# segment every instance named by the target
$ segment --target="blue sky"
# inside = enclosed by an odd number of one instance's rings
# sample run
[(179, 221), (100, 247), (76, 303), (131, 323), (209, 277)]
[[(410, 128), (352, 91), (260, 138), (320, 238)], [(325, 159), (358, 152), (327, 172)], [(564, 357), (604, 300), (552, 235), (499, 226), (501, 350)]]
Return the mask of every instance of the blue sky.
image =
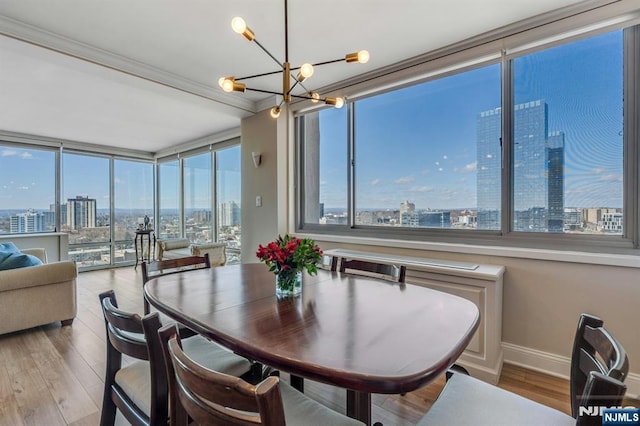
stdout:
[[(478, 113), (500, 106), (500, 64), (495, 64), (478, 69), (365, 99), (355, 103), (356, 165), (356, 208), (397, 209), (404, 199), (414, 202), (417, 208), (476, 208), (476, 120)], [(549, 110), (549, 130), (565, 132), (565, 206), (586, 207), (599, 206), (622, 207), (622, 32), (611, 33), (557, 47), (519, 58), (514, 61), (514, 100), (516, 104), (541, 99), (547, 102)], [(321, 200), (327, 208), (346, 208), (346, 111), (326, 110), (321, 112)]]
[[(0, 144), (0, 209), (14, 209), (25, 210), (30, 207), (39, 210), (48, 210), (55, 198), (55, 152), (36, 149), (27, 149), (5, 146)], [(98, 209), (109, 209), (109, 160), (103, 157), (70, 154), (63, 154), (63, 201), (81, 195), (96, 199)], [(137, 161), (119, 160), (115, 162), (114, 177), (115, 205), (117, 209), (145, 209), (151, 212), (153, 207), (153, 168), (151, 163)], [(240, 150), (238, 146), (219, 151), (219, 192), (220, 202), (233, 200), (240, 203)], [(210, 208), (210, 186), (200, 170), (197, 174), (192, 207), (199, 208)], [(208, 167), (207, 154), (194, 159), (189, 163), (195, 167)], [(178, 204), (172, 196), (166, 196), (170, 203)]]

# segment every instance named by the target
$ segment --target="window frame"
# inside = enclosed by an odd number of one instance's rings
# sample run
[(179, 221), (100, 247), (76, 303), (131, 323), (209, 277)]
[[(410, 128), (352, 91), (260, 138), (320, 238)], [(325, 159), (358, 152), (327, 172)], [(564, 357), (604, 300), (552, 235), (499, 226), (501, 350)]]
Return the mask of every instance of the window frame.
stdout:
[[(638, 248), (640, 239), (639, 219), (640, 203), (639, 149), (636, 142), (640, 133), (637, 104), (640, 100), (640, 85), (632, 78), (640, 72), (640, 25), (635, 25), (636, 21), (604, 26), (596, 30), (592, 28), (582, 31), (575, 29), (564, 36), (551, 37), (547, 34), (548, 40), (519, 40), (526, 48), (501, 49), (498, 58), (494, 56), (484, 60), (481, 56), (486, 53), (486, 46), (481, 45), (435, 58), (432, 62), (450, 64), (439, 72), (435, 70), (425, 74), (411, 77), (409, 82), (384, 87), (376, 91), (369, 86), (365, 94), (349, 96), (345, 106), (348, 110), (347, 136), (348, 154), (348, 225), (305, 223), (304, 116), (308, 113), (319, 109), (302, 104), (294, 114), (294, 132), (297, 148), (295, 169), (297, 186), (296, 203), (295, 232), (340, 237), (354, 237), (380, 240), (421, 241), (429, 242), (569, 250), (617, 253), (629, 253)], [(355, 150), (354, 120), (357, 100), (378, 95), (390, 91), (482, 67), (492, 63), (501, 63), (502, 117), (502, 158), (501, 229), (497, 231), (483, 230), (377, 227), (355, 224)], [(514, 92), (513, 59), (581, 39), (585, 39), (616, 30), (622, 30), (623, 44), (623, 98), (623, 194), (624, 231), (622, 236), (584, 235), (557, 233), (529, 233), (512, 231), (513, 213), (513, 152), (511, 144), (513, 140)], [(460, 66), (450, 65), (457, 60)], [(431, 64), (436, 68), (442, 64)]]

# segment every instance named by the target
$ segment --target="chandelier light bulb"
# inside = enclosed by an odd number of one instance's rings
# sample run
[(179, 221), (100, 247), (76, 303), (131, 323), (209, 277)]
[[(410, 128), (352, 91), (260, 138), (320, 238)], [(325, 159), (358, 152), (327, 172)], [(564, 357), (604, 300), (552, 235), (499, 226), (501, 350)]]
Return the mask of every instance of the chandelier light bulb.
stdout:
[(304, 78), (308, 78), (312, 76), (314, 72), (313, 66), (308, 63), (306, 63), (301, 66), (300, 71), (300, 75), (304, 77)]
[(272, 108), (271, 107), (270, 113), (271, 117), (275, 119), (279, 117), (280, 116), (281, 108), (277, 106), (276, 106)]
[(225, 80), (226, 78), (224, 77), (220, 77), (218, 81), (218, 85), (222, 88)]
[(370, 55), (368, 51), (366, 50), (362, 50), (358, 52), (357, 57), (358, 62), (363, 64), (368, 62), (370, 58)]
[(247, 28), (247, 27), (246, 23), (243, 18), (239, 17), (234, 17), (231, 22), (232, 29), (237, 33), (242, 35)]
[(224, 78), (224, 79), (221, 85), (222, 89), (226, 92), (232, 92), (234, 87), (234, 82), (232, 79), (228, 78)]
[(313, 91), (309, 93), (309, 94), (312, 99), (311, 98), (311, 102), (316, 103), (319, 101), (320, 97), (319, 93), (314, 91)]
[(336, 99), (335, 108), (342, 108), (344, 104), (344, 99), (340, 97), (337, 97)]

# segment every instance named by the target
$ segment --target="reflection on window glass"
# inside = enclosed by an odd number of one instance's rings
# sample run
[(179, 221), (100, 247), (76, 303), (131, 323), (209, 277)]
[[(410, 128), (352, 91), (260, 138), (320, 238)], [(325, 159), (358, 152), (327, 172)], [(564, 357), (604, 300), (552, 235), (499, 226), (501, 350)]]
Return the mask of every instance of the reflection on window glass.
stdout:
[(150, 220), (149, 226), (153, 227), (153, 164), (149, 162), (123, 160), (115, 159), (114, 164), (114, 213), (115, 221), (114, 225), (115, 241), (119, 243), (115, 251), (115, 262), (135, 260), (134, 238), (135, 232), (139, 225), (144, 225), (144, 217), (148, 216)]
[(500, 66), (496, 64), (380, 95), (355, 102), (355, 221), (357, 225), (471, 229), (500, 229), (500, 123), (499, 112), (500, 98)]
[(66, 153), (63, 156), (63, 200), (61, 206), (61, 231), (69, 233), (69, 258), (76, 261), (80, 267), (110, 264), (110, 193), (109, 158)]
[(305, 155), (304, 164), (305, 172), (304, 177), (305, 213), (304, 222), (312, 224), (347, 224), (347, 166), (348, 162), (347, 149), (347, 119), (346, 108), (338, 109), (332, 108), (308, 114), (301, 118), (304, 130), (303, 138)]
[(20, 148), (0, 144), (0, 234), (50, 232), (55, 230), (55, 152), (29, 148)]
[(179, 184), (180, 169), (178, 160), (174, 161), (159, 163), (158, 168), (159, 200), (159, 223), (156, 227), (156, 232), (159, 239), (179, 238), (181, 234), (180, 204), (179, 203), (181, 190)]
[(218, 241), (227, 243), (227, 263), (232, 264), (240, 262), (241, 236), (241, 177), (240, 146), (234, 146), (217, 152), (217, 185), (218, 219)]
[(538, 232), (619, 235), (623, 232), (623, 61), (622, 31), (610, 33), (571, 43), (514, 59), (513, 201), (513, 231)]
[(198, 243), (210, 242), (214, 239), (212, 223), (211, 205), (212, 203), (212, 154), (208, 152), (203, 154), (190, 157), (184, 159), (184, 185), (185, 235), (191, 242)]

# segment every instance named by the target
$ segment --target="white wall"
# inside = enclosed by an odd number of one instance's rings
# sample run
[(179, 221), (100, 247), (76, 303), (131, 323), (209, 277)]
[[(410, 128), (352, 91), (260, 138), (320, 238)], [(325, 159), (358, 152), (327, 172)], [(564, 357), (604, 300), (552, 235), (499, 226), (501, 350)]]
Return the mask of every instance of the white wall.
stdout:
[[(253, 263), (258, 262), (255, 253), (259, 244), (264, 244), (275, 239), (277, 235), (286, 232), (286, 208), (281, 205), (286, 205), (287, 187), (287, 165), (286, 148), (277, 149), (279, 145), (285, 143), (286, 138), (284, 132), (286, 119), (283, 113), (278, 120), (271, 118), (268, 109), (242, 121), (241, 128), (242, 205), (241, 213), (242, 227), (242, 263)], [(260, 153), (262, 160), (261, 165), (257, 168), (253, 166), (252, 152)], [(262, 207), (256, 206), (256, 196), (261, 196)]]

